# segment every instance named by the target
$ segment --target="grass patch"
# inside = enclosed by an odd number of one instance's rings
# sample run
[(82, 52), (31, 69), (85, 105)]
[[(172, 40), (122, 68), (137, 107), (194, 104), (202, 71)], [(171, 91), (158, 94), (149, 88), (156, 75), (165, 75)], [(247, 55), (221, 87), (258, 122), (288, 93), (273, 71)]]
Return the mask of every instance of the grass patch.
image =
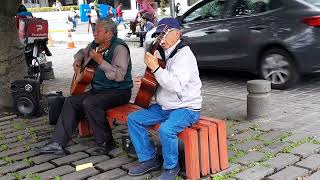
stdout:
[(5, 137), (1, 132), (0, 134), (0, 140), (6, 139), (5, 138)]
[(314, 137), (307, 137), (302, 140), (297, 142), (295, 142), (291, 144), (287, 147), (282, 150), (283, 153), (290, 153), (292, 150), (293, 149), (301, 145), (302, 144), (307, 143), (311, 143), (316, 144), (312, 142), (315, 142), (320, 143), (320, 142), (317, 141), (312, 138)]
[(211, 179), (214, 180), (226, 180), (228, 179), (224, 176), (222, 175), (219, 175), (215, 176)]
[(23, 123), (19, 122), (21, 123), (15, 123), (13, 124), (13, 128), (19, 131), (22, 130), (23, 130), (23, 125), (24, 127)]
[(22, 135), (18, 135), (16, 138), (18, 142), (21, 142), (25, 140), (23, 136)]
[(6, 156), (2, 157), (2, 160), (8, 163), (13, 163), (14, 162), (10, 157)]
[(60, 176), (56, 176), (55, 175), (54, 180), (62, 180)]
[(229, 158), (229, 162), (231, 163), (235, 163), (238, 158), (244, 157), (247, 153), (246, 153), (243, 151), (235, 151), (235, 155), (234, 156)]
[(36, 132), (36, 128), (32, 127), (28, 128), (29, 133), (31, 134), (35, 134)]
[(33, 142), (38, 142), (39, 139), (37, 135), (35, 133), (31, 135), (32, 141)]
[(28, 158), (24, 158), (22, 161), (30, 165), (33, 165), (33, 161)]
[(23, 146), (26, 151), (28, 151), (32, 148), (28, 145), (25, 145)]
[(7, 144), (4, 144), (0, 145), (0, 151), (5, 151), (9, 149)]
[(27, 178), (31, 178), (33, 180), (41, 180), (41, 177), (37, 174), (32, 173), (28, 173), (25, 177)]
[(235, 175), (247, 169), (246, 167), (240, 167), (242, 168), (237, 168), (223, 176), (225, 179), (230, 179), (235, 177)]
[(14, 179), (21, 180), (23, 178), (19, 173), (15, 172), (13, 173), (8, 173), (12, 176), (16, 178)]
[(287, 138), (293, 134), (290, 132), (286, 132), (282, 134), (279, 138), (280, 141), (283, 141)]

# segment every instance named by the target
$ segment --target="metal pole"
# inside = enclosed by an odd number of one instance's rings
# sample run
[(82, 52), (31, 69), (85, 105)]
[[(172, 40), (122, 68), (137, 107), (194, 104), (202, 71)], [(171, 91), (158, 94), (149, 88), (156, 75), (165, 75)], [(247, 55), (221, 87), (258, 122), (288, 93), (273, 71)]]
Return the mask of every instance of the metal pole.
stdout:
[(175, 8), (175, 0), (169, 0), (170, 8), (170, 13), (171, 17), (175, 17), (175, 10), (174, 12)]

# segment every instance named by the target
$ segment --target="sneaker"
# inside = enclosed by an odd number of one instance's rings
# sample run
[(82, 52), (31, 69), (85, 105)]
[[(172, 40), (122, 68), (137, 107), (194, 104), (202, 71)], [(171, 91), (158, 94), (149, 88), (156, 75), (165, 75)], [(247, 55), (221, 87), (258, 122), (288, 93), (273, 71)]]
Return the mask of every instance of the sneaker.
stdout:
[(95, 150), (90, 154), (94, 156), (104, 155), (108, 155), (110, 151), (111, 151), (116, 148), (116, 146), (113, 140), (112, 143), (108, 144), (107, 143), (97, 144), (97, 146)]
[(63, 154), (65, 153), (63, 148), (59, 143), (55, 142), (52, 142), (48, 144), (43, 147), (38, 151), (41, 153), (49, 153), (56, 154), (60, 155), (58, 154)]
[(130, 168), (128, 174), (128, 175), (137, 176), (141, 175), (147, 172), (158, 168), (161, 167), (161, 163), (159, 159), (156, 157), (154, 157), (154, 158), (140, 163), (138, 166)]
[(162, 173), (161, 172), (161, 176), (157, 179), (160, 180), (175, 180), (175, 179), (178, 174), (180, 170), (179, 163), (177, 166), (172, 169), (164, 169)]

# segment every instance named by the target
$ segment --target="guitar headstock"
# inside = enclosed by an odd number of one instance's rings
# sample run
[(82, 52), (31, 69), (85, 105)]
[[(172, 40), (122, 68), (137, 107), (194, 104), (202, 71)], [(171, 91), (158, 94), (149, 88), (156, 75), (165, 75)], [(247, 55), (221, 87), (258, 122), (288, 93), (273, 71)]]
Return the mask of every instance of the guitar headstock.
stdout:
[(156, 38), (152, 44), (151, 49), (150, 47), (150, 52), (153, 54), (156, 49), (157, 51), (157, 49), (160, 44), (162, 40), (167, 34), (169, 32), (170, 28), (169, 26), (165, 25), (164, 29), (163, 30)]
[(167, 35), (170, 29), (171, 28), (167, 25), (166, 24), (163, 30), (159, 35), (154, 42), (154, 44), (160, 44), (162, 39)]

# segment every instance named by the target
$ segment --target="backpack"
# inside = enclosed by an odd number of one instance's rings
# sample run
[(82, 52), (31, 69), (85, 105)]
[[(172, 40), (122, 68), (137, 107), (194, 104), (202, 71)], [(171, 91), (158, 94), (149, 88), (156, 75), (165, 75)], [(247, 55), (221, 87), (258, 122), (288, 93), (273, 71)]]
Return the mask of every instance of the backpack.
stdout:
[(47, 95), (48, 101), (49, 117), (49, 121), (50, 125), (55, 125), (57, 122), (61, 112), (65, 99), (65, 98), (60, 90), (59, 92), (51, 92), (51, 93)]

